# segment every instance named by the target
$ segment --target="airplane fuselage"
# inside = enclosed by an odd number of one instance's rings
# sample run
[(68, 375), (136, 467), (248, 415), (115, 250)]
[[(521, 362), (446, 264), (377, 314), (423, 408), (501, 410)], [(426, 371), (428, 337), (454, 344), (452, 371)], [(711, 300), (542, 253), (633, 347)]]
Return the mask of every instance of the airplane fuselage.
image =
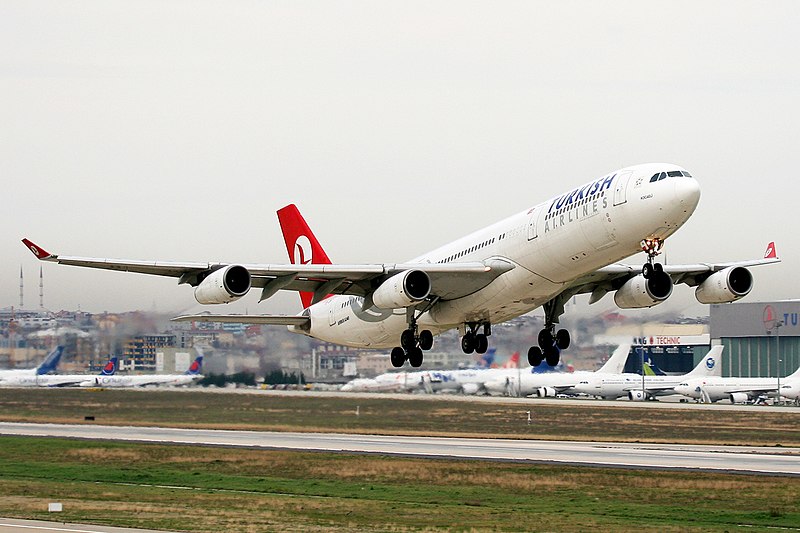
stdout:
[[(679, 229), (693, 213), (699, 201), (699, 184), (680, 167), (666, 164), (648, 164), (624, 168), (604, 176), (414, 259), (412, 263), (476, 262), (497, 259), (512, 263), (514, 268), (498, 277), (488, 285), (460, 298), (440, 300), (417, 319), (419, 326), (436, 334), (473, 322), (500, 323), (529, 312), (551, 300), (577, 279), (641, 251), (641, 241), (646, 238), (664, 239)], [(309, 307), (307, 311), (311, 319), (310, 329), (303, 330), (290, 326), (290, 330), (329, 342), (355, 347), (388, 348), (395, 346), (402, 331), (408, 327), (406, 309), (363, 309), (363, 299), (355, 296), (332, 296)], [(655, 172), (667, 172), (670, 177), (654, 182), (649, 181)]]

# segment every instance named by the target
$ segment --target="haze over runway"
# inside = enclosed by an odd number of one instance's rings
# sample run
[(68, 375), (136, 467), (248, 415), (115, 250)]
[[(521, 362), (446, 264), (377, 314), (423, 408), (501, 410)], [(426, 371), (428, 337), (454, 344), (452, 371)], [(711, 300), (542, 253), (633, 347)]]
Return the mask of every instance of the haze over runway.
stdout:
[[(624, 165), (662, 161), (680, 164), (697, 177), (703, 190), (699, 208), (687, 225), (666, 243), (666, 262), (725, 261), (760, 257), (767, 242), (774, 240), (784, 261), (766, 273), (756, 272), (751, 301), (796, 297), (789, 283), (800, 253), (794, 225), (796, 126), (800, 121), (800, 60), (795, 53), (800, 6), (795, 2), (675, 2), (665, 5), (619, 2), (609, 5), (580, 2), (491, 4), (457, 2), (236, 4), (163, 2), (136, 6), (105, 2), (9, 2), (0, 5), (0, 96), (6, 103), (0, 158), (3, 173), (0, 307), (18, 303), (19, 266), (25, 271), (28, 307), (34, 307), (38, 265), (18, 240), (26, 235), (56, 253), (99, 257), (285, 263), (287, 259), (274, 211), (292, 201), (300, 206), (335, 262), (400, 262)], [(44, 265), (45, 306), (52, 309), (198, 311), (190, 290), (167, 280)], [(258, 305), (255, 292), (225, 311), (296, 312), (301, 308), (294, 293)], [(677, 291), (664, 306), (691, 314), (705, 312), (688, 291)]]
[(188, 444), (349, 453), (371, 453), (432, 458), (455, 458), (503, 461), (521, 461), (628, 468), (677, 469), (800, 476), (800, 449), (738, 446), (734, 447), (694, 445), (522, 440), (507, 439), (452, 438), (346, 434), (243, 431), (145, 427), (134, 427), (13, 423), (2, 422), (0, 426), (0, 434)]

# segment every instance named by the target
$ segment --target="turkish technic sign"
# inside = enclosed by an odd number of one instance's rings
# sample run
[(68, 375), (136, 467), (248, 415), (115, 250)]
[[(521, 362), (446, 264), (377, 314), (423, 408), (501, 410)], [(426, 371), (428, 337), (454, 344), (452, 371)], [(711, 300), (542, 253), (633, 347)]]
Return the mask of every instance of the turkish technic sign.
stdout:
[(702, 334), (700, 335), (653, 335), (642, 337), (637, 337), (633, 339), (633, 345), (656, 346), (688, 346), (709, 345), (710, 341), (710, 334)]
[(743, 303), (710, 305), (710, 331), (712, 338), (733, 337), (754, 337), (780, 334), (782, 336), (800, 336), (800, 301), (783, 301), (767, 303)]

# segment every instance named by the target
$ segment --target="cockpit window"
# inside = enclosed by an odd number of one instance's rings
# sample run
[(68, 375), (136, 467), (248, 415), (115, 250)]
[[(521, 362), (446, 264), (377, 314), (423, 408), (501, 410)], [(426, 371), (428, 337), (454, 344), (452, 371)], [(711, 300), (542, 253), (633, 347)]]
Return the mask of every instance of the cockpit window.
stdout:
[(692, 178), (691, 174), (685, 171), (671, 171), (665, 172), (655, 173), (649, 180), (651, 183), (662, 180), (668, 177), (678, 177), (683, 176)]
[(667, 173), (669, 177), (679, 177), (683, 175), (681, 171), (671, 171)]
[(659, 181), (665, 179), (667, 177), (667, 173), (663, 172), (661, 172), (659, 176)]
[(659, 175), (659, 173), (657, 173), (653, 175), (650, 180), (651, 183), (657, 181), (658, 181)]
[(685, 171), (682, 171), (683, 176), (691, 178), (692, 176), (689, 172)]

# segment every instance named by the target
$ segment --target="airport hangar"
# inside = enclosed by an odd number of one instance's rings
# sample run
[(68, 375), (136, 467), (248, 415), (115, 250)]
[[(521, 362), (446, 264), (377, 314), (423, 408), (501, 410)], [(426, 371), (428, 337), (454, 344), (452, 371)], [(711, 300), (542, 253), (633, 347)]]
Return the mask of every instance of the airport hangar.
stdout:
[(642, 357), (670, 375), (690, 372), (703, 358), (713, 345), (720, 344), (725, 347), (722, 357), (722, 375), (739, 377), (785, 377), (800, 368), (800, 300), (788, 301), (723, 304), (710, 305), (709, 325), (646, 325), (643, 338), (626, 327), (627, 336), (618, 332), (596, 338), (601, 343), (617, 344), (621, 342), (632, 342), (632, 347), (624, 368), (625, 372), (640, 373)]

